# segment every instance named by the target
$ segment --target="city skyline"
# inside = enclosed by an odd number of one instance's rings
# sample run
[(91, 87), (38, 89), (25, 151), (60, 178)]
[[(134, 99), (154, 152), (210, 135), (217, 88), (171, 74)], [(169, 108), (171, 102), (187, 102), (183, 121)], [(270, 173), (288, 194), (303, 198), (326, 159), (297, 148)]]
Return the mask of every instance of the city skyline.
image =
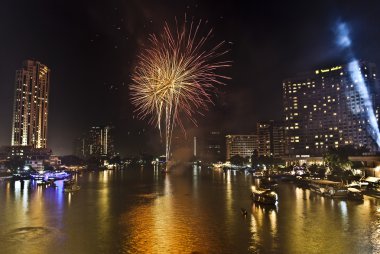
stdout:
[[(334, 23), (343, 18), (352, 28), (352, 34), (358, 57), (378, 64), (380, 57), (376, 55), (378, 33), (374, 27), (369, 25), (378, 19), (376, 12), (378, 4), (354, 3), (346, 6), (337, 2), (274, 4), (246, 4), (242, 2), (224, 2), (218, 5), (193, 1), (181, 3), (166, 1), (160, 4), (167, 7), (156, 13), (157, 4), (152, 1), (143, 3), (115, 1), (106, 4), (96, 1), (90, 4), (80, 2), (74, 10), (71, 2), (59, 3), (46, 3), (42, 0), (33, 2), (6, 3), (2, 9), (0, 31), (8, 35), (4, 40), (0, 52), (4, 56), (0, 68), (0, 145), (9, 145), (12, 116), (12, 101), (14, 73), (24, 59), (35, 59), (44, 63), (52, 69), (50, 114), (56, 116), (49, 119), (49, 146), (58, 154), (72, 154), (72, 141), (89, 126), (110, 123), (115, 126), (116, 144), (122, 154), (132, 152), (123, 144), (137, 142), (128, 132), (138, 132), (144, 130), (155, 138), (159, 135), (152, 126), (146, 126), (146, 122), (135, 119), (132, 107), (128, 101), (128, 88), (131, 72), (138, 50), (149, 33), (158, 31), (163, 24), (163, 20), (169, 21), (185, 16), (208, 20), (216, 38), (226, 40), (231, 48), (232, 69), (228, 71), (232, 79), (227, 86), (220, 88), (215, 109), (211, 109), (206, 119), (199, 119), (199, 128), (188, 124), (189, 132), (201, 131), (209, 121), (225, 130), (236, 133), (254, 132), (257, 121), (274, 119), (282, 121), (282, 80), (297, 73), (324, 67), (345, 64), (345, 58), (340, 49), (334, 45)], [(23, 44), (16, 43), (24, 36), (30, 37), (30, 42)], [(9, 31), (6, 24), (12, 24), (14, 30)]]
[(0, 253), (325, 253), (380, 253), (380, 60), (379, 46), (380, 2), (341, 0), (306, 1), (184, 0), (93, 0), (89, 1), (13, 0), (2, 3), (0, 11)]

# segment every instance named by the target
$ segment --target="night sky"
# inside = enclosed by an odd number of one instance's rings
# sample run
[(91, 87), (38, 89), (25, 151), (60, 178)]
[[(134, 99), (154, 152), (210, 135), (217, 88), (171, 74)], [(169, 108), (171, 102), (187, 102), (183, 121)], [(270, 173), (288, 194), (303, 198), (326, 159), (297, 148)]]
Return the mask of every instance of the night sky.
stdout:
[(51, 69), (51, 83), (49, 113), (48, 142), (55, 154), (72, 154), (73, 140), (92, 125), (111, 124), (115, 126), (116, 148), (124, 155), (136, 152), (136, 147), (141, 150), (141, 142), (136, 141), (143, 130), (148, 138), (157, 134), (156, 130), (145, 121), (134, 118), (128, 94), (131, 72), (136, 61), (136, 54), (146, 44), (149, 33), (160, 33), (165, 20), (172, 24), (175, 17), (183, 21), (186, 12), (188, 18), (207, 20), (206, 27), (213, 28), (215, 40), (225, 40), (230, 51), (227, 58), (233, 62), (232, 67), (223, 72), (233, 78), (224, 86), (220, 86), (215, 106), (203, 118), (199, 117), (199, 127), (187, 125), (190, 130), (199, 131), (206, 127), (214, 127), (230, 133), (253, 133), (257, 120), (282, 119), (282, 80), (295, 74), (319, 67), (344, 63), (343, 53), (334, 44), (334, 25), (339, 21), (347, 22), (350, 27), (356, 57), (380, 64), (380, 3), (373, 1), (336, 1), (308, 1), (275, 3), (271, 1), (193, 1), (121, 0), (63, 1), (7, 0), (2, 2), (0, 9), (0, 145), (10, 145), (15, 70), (21, 67), (22, 61), (29, 58), (39, 60)]

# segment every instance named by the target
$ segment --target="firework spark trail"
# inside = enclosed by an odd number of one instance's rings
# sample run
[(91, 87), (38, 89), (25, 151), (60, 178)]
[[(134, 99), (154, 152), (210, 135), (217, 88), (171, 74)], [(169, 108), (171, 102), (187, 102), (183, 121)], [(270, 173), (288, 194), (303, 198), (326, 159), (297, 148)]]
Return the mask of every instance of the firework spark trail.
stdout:
[(133, 83), (130, 86), (132, 104), (136, 107), (137, 116), (141, 119), (150, 117), (150, 122), (158, 127), (161, 134), (162, 128), (162, 124), (165, 124), (166, 156), (167, 161), (169, 161), (171, 140), (173, 129), (177, 124), (183, 130), (185, 130), (179, 115), (183, 115), (189, 119), (196, 125), (194, 115), (206, 109), (208, 105), (213, 103), (211, 99), (214, 85), (223, 84), (223, 80), (230, 78), (216, 73), (219, 69), (230, 66), (230, 61), (219, 61), (218, 59), (228, 52), (222, 49), (224, 42), (220, 43), (208, 50), (206, 49), (205, 44), (211, 36), (212, 29), (204, 36), (200, 35), (201, 20), (196, 25), (192, 22), (187, 26), (186, 21), (180, 28), (176, 22), (175, 29), (171, 29), (166, 22), (162, 34), (158, 36), (154, 34), (150, 35), (149, 41), (151, 45), (142, 51), (138, 58), (138, 63), (132, 76)]

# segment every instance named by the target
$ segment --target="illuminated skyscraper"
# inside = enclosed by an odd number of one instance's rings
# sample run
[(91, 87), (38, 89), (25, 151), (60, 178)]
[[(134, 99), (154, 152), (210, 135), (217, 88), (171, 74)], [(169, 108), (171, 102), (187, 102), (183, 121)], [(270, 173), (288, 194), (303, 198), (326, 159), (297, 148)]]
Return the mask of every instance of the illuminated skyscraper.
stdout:
[(271, 120), (269, 121), (265, 121), (257, 123), (258, 148), (258, 156), (272, 156), (277, 158), (283, 156), (285, 153), (285, 128), (283, 123)]
[[(347, 66), (335, 66), (328, 68), (315, 70), (313, 73), (304, 74), (294, 78), (284, 80), (283, 85), (283, 95), (287, 154), (296, 156), (321, 155), (327, 151), (329, 147), (338, 147), (347, 145), (351, 145), (357, 148), (362, 147), (368, 148), (370, 152), (376, 152), (378, 148), (373, 138), (373, 131), (369, 125), (368, 110), (364, 99), (359, 93), (355, 85), (356, 81), (351, 79), (351, 76)], [(361, 62), (360, 69), (367, 87), (370, 93), (370, 99), (376, 112), (378, 112), (378, 84), (376, 76), (376, 67), (373, 63)]]
[(115, 155), (114, 151), (114, 147), (112, 131), (113, 127), (107, 126), (93, 126), (87, 133), (80, 138), (75, 140), (74, 148), (74, 152), (76, 156), (83, 157), (92, 157), (107, 156), (111, 156)]
[(50, 82), (50, 71), (48, 67), (38, 61), (30, 60), (25, 60), (23, 64), (22, 68), (16, 71), (14, 102), (11, 146), (31, 146), (37, 148), (46, 148), (47, 146), (48, 109), (48, 98)]

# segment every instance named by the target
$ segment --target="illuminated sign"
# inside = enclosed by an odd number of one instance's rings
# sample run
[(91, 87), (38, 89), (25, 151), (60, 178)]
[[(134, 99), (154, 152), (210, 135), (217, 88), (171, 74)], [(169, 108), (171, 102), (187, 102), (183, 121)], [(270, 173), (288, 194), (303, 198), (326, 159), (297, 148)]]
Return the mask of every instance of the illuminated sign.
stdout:
[(333, 67), (329, 69), (323, 69), (317, 70), (316, 69), (315, 74), (323, 73), (326, 73), (332, 71), (334, 71), (342, 69), (342, 66), (336, 66), (334, 67)]
[(332, 68), (329, 70), (333, 71), (337, 70), (342, 69), (342, 66), (337, 66)]

